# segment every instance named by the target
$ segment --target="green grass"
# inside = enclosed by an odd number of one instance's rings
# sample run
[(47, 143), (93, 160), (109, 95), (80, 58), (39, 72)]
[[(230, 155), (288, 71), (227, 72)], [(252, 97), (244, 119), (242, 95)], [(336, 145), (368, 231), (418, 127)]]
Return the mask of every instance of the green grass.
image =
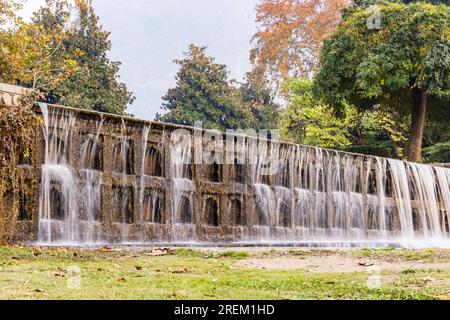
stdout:
[[(382, 283), (381, 289), (370, 289), (367, 285), (368, 272), (340, 273), (315, 273), (299, 270), (280, 270), (246, 269), (235, 264), (251, 255), (244, 251), (200, 251), (184, 249), (171, 250), (165, 256), (151, 256), (149, 251), (130, 251), (124, 250), (105, 252), (100, 250), (62, 249), (44, 249), (40, 252), (28, 247), (0, 247), (0, 299), (434, 299), (441, 295), (447, 295), (450, 289), (450, 270), (424, 270), (382, 271), (381, 275)], [(69, 273), (72, 267), (80, 268), (81, 290), (71, 289), (68, 285), (75, 277)], [(285, 254), (307, 259), (308, 251), (289, 250)], [(267, 250), (268, 259), (276, 253)], [(258, 257), (263, 257), (267, 252), (257, 253)], [(364, 256), (365, 251), (359, 251), (355, 253)], [(403, 251), (398, 257), (405, 259)]]
[(402, 249), (386, 248), (381, 249), (365, 249), (357, 250), (353, 252), (353, 256), (357, 257), (376, 258), (381, 258), (390, 260), (411, 261), (416, 261), (420, 260), (424, 262), (432, 262), (437, 259), (443, 261), (450, 261), (450, 256), (448, 250), (440, 249), (427, 249), (417, 250), (419, 249), (411, 250)]

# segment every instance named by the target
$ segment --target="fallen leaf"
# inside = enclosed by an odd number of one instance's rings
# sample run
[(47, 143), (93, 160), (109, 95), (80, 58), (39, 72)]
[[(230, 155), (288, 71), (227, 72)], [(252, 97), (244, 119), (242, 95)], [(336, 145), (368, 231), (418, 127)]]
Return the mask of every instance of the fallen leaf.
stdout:
[(116, 281), (121, 282), (125, 282), (126, 280), (126, 279), (122, 277), (123, 278), (120, 278)]
[(187, 268), (183, 268), (176, 270), (172, 271), (172, 273), (177, 274), (181, 274), (186, 273), (188, 272)]
[(149, 255), (154, 256), (162, 256), (167, 254), (168, 252), (168, 248), (153, 248), (151, 252), (150, 251)]
[(62, 253), (66, 253), (68, 251), (67, 248), (61, 247), (56, 249), (58, 250), (57, 251)]
[(38, 256), (42, 254), (42, 249), (39, 247), (37, 246), (33, 248), (33, 254), (34, 256)]
[(141, 266), (135, 266), (135, 269), (139, 271), (140, 269), (141, 271), (143, 267)]
[(359, 262), (359, 266), (372, 266), (375, 264), (372, 262)]
[(113, 250), (107, 245), (106, 245), (100, 249), (104, 252), (110, 252)]
[(439, 296), (437, 297), (441, 300), (444, 300), (449, 301), (450, 299), (450, 294), (446, 295)]

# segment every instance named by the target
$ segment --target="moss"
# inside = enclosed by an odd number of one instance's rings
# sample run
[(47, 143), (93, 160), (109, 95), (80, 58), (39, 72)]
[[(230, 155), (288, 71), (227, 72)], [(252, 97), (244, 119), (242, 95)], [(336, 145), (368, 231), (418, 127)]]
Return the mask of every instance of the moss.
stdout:
[[(32, 157), (35, 146), (35, 131), (40, 122), (32, 109), (31, 104), (25, 102), (20, 106), (7, 106), (0, 103), (0, 243), (10, 242), (14, 237), (19, 207), (19, 194), (21, 190), (26, 183), (24, 169), (19, 167), (20, 162), (32, 164), (33, 160)], [(34, 172), (29, 172), (32, 176), (27, 183), (32, 185), (35, 180)], [(34, 204), (30, 202), (27, 207), (31, 208)]]

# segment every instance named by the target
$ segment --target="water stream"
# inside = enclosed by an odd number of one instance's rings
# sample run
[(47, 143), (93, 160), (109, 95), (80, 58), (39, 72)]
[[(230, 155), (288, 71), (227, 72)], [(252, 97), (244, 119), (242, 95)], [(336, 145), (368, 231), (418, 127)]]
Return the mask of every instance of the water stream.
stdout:
[[(282, 144), (278, 146), (251, 143), (250, 138), (243, 153), (254, 161), (245, 165), (235, 163), (223, 188), (230, 188), (232, 196), (221, 208), (230, 211), (226, 227), (231, 238), (222, 244), (235, 245), (262, 245), (384, 246), (389, 245), (416, 247), (450, 247), (450, 169), (369, 156), (347, 154), (325, 149)], [(38, 242), (49, 244), (139, 243), (220, 244), (203, 242), (198, 229), (204, 227), (205, 206), (201, 201), (202, 194), (209, 191), (198, 187), (198, 165), (193, 165), (193, 141), (175, 132), (170, 132), (170, 144), (164, 144), (165, 130), (159, 143), (149, 140), (154, 129), (150, 123), (142, 125), (142, 138), (133, 140), (131, 124), (122, 118), (120, 135), (113, 141), (112, 159), (102, 158), (105, 151), (105, 118), (92, 118), (89, 133), (78, 128), (76, 113), (68, 109), (52, 107), (40, 104), (44, 120), (45, 158), (42, 168), (39, 203), (39, 223)], [(169, 147), (170, 153), (166, 162), (159, 151)], [(104, 170), (113, 170), (111, 183)], [(139, 167), (134, 167), (134, 159), (141, 162)], [(212, 226), (217, 233), (222, 226)], [(134, 155), (135, 150), (141, 150), (139, 155)], [(276, 165), (275, 173), (269, 169)], [(161, 161), (167, 163), (168, 171), (164, 166)]]

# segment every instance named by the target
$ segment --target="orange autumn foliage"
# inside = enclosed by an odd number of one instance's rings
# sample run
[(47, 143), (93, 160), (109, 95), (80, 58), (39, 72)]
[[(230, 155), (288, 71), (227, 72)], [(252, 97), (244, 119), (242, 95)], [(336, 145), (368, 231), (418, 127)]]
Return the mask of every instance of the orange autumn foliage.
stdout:
[(256, 8), (256, 22), (258, 26), (258, 30), (253, 39), (255, 45), (250, 56), (253, 64), (264, 69), (269, 77), (277, 84), (288, 77), (310, 76), (314, 73), (318, 60), (322, 42), (333, 31), (335, 26), (340, 22), (342, 10), (350, 5), (351, 0), (263, 0)]

